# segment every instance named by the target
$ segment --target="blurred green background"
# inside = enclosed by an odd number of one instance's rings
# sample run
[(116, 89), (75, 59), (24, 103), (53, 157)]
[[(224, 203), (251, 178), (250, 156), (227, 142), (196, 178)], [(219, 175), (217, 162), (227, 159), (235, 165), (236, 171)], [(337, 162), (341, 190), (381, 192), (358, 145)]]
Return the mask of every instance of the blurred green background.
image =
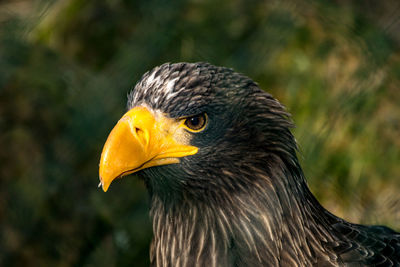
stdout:
[(230, 67), (251, 77), (286, 105), (297, 125), (294, 133), (301, 147), (300, 158), (311, 188), (323, 205), (333, 212), (353, 222), (371, 224), (386, 224), (400, 231), (400, 1), (347, 0), (327, 1), (195, 0), (189, 1), (143, 0), (139, 1), (111, 0), (17, 1), (0, 1), (0, 266), (147, 266), (151, 229), (148, 213), (149, 201), (143, 183), (131, 176), (114, 183), (106, 194), (98, 188), (98, 164), (102, 147), (110, 130), (125, 110), (127, 94), (144, 72), (164, 62), (203, 61)]

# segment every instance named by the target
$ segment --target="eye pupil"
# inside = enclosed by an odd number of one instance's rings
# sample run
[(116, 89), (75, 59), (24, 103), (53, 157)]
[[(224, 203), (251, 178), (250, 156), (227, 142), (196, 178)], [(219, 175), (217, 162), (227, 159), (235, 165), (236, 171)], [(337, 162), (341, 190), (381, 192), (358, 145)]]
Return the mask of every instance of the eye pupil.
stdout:
[(200, 123), (200, 118), (198, 117), (194, 117), (190, 118), (190, 124), (193, 126), (198, 126)]
[(206, 116), (205, 114), (201, 114), (199, 115), (194, 116), (187, 118), (186, 117), (185, 124), (190, 130), (198, 131), (202, 129), (205, 126), (206, 122)]

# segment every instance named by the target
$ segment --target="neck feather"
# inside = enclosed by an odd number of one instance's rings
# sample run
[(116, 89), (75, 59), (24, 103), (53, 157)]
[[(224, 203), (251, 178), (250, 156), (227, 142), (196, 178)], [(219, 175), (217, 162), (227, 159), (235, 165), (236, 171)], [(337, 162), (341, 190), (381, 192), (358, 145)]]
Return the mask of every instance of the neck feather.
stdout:
[[(322, 208), (309, 191), (300, 168), (297, 164), (293, 168), (289, 168), (278, 160), (273, 173), (263, 170), (254, 169), (251, 173), (251, 186), (244, 185), (234, 192), (225, 190), (221, 188), (217, 195), (212, 193), (203, 199), (196, 199), (189, 195), (185, 195), (177, 201), (167, 203), (157, 195), (152, 195), (152, 210), (154, 238), (151, 249), (151, 261), (154, 266), (256, 266), (274, 265), (295, 266), (298, 264), (308, 266), (330, 260), (321, 258), (317, 255), (325, 255), (334, 239), (330, 234), (330, 225), (338, 219)], [(227, 169), (222, 171), (224, 177), (241, 175), (244, 180), (249, 179), (250, 172), (238, 174), (230, 173)]]

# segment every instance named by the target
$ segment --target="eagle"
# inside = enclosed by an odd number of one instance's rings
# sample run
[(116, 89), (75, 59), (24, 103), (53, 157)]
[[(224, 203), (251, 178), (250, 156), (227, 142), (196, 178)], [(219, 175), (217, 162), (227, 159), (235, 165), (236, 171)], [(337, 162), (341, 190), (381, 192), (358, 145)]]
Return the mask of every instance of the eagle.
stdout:
[(309, 190), (297, 156), (298, 147), (291, 130), (294, 126), (288, 111), (270, 94), (262, 90), (253, 80), (228, 68), (215, 66), (208, 63), (166, 63), (144, 74), (128, 96), (127, 111), (112, 130), (103, 148), (99, 168), (100, 184), (105, 192), (114, 179), (134, 173), (144, 181), (151, 200), (150, 214), (152, 219), (153, 237), (150, 249), (150, 266), (396, 266), (400, 266), (400, 234), (386, 226), (370, 226), (351, 223), (330, 213), (317, 200)]

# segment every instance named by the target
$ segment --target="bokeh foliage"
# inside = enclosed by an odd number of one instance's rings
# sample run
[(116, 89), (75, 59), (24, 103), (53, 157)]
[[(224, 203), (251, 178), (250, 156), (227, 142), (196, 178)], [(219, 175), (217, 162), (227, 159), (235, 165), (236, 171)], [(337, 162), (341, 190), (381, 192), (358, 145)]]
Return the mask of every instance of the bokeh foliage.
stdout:
[(386, 224), (400, 231), (400, 54), (400, 5), (395, 1), (328, 1), (196, 0), (188, 1), (144, 0), (140, 1), (116, 0), (62, 0), (56, 1), (4, 1), (0, 6), (0, 266), (133, 266), (147, 266), (151, 227), (148, 215), (149, 202), (143, 183), (132, 176), (114, 183), (106, 194), (96, 187), (98, 182), (97, 171), (101, 149), (109, 131), (125, 110), (126, 94), (145, 71), (164, 62), (205, 61), (230, 67), (251, 77), (286, 105), (297, 125), (294, 132), (301, 148), (299, 156), (313, 192), (329, 210), (354, 222)]

